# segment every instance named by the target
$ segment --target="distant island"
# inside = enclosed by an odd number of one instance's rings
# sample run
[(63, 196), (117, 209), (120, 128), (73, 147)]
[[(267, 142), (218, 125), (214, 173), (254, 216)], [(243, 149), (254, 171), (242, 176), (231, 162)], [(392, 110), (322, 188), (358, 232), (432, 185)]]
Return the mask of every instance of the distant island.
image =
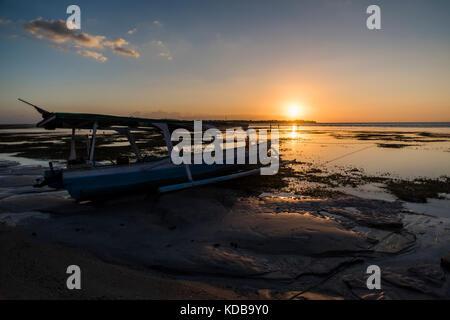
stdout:
[[(202, 120), (203, 122), (219, 126), (233, 126), (255, 124), (272, 124), (285, 125), (308, 124), (316, 124), (316, 121), (306, 120)], [(35, 124), (0, 124), (0, 129), (15, 129), (32, 128), (36, 126)], [(165, 120), (171, 121), (176, 119), (160, 119)], [(180, 120), (183, 121), (194, 121), (192, 120)]]
[(204, 122), (218, 126), (237, 126), (241, 125), (260, 124), (265, 124), (270, 125), (268, 124), (277, 125), (287, 125), (310, 124), (314, 124), (318, 123), (316, 121), (308, 120), (204, 120)]

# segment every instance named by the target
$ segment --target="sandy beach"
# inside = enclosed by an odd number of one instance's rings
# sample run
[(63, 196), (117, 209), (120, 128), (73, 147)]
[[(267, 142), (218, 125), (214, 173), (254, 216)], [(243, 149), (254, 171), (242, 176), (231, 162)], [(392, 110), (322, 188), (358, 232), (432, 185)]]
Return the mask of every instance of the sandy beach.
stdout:
[[(281, 170), (277, 176), (254, 176), (239, 180), (166, 194), (140, 194), (100, 202), (75, 202), (63, 191), (32, 187), (33, 182), (46, 169), (38, 163), (20, 163), (9, 158), (0, 162), (0, 256), (0, 296), (4, 299), (317, 299), (449, 299), (450, 284), (445, 255), (450, 249), (450, 219), (448, 207), (448, 178), (423, 178), (403, 179), (386, 175), (372, 176), (357, 168), (324, 166), (317, 161), (308, 161), (308, 154), (303, 153), (303, 159)], [(79, 265), (83, 275), (83, 289), (71, 291), (65, 287), (66, 267), (73, 264)], [(373, 263), (381, 267), (383, 277), (381, 290), (369, 291), (366, 286), (366, 268)], [(387, 139), (408, 144), (402, 151), (418, 144), (448, 143), (448, 137), (427, 137), (432, 143), (408, 139), (390, 134), (375, 140), (378, 145)], [(294, 136), (290, 127), (280, 147), (292, 151), (292, 145), (304, 134), (315, 137), (320, 133), (296, 131)], [(34, 156), (24, 155), (36, 162), (45, 157), (37, 151)], [(0, 138), (12, 139), (10, 134), (3, 134)], [(374, 145), (379, 150), (386, 150), (385, 146)]]

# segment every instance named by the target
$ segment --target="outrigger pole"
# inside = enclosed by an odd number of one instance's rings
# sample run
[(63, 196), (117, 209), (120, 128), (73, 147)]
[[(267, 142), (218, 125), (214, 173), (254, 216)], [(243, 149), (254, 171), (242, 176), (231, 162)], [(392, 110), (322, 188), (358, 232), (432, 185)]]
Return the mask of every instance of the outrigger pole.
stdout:
[[(163, 193), (185, 189), (197, 186), (204, 185), (217, 182), (230, 180), (242, 177), (256, 174), (261, 173), (261, 168), (258, 168), (250, 170), (241, 172), (228, 175), (211, 178), (183, 183), (160, 187), (157, 189), (159, 193)], [(280, 166), (291, 164), (296, 162), (296, 159), (280, 163)]]
[(207, 179), (199, 180), (183, 183), (160, 187), (158, 188), (158, 192), (161, 193), (170, 192), (193, 187), (212, 183), (229, 180), (241, 177), (255, 174), (260, 173), (261, 168), (256, 168), (258, 169), (254, 169), (229, 175), (212, 178)]

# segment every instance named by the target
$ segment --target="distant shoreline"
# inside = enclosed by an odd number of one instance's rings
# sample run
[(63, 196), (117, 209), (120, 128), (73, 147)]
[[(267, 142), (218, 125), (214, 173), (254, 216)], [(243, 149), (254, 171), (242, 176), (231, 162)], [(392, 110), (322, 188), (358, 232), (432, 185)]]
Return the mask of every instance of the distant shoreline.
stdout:
[(318, 122), (310, 125), (323, 126), (329, 126), (346, 127), (350, 126), (359, 127), (412, 127), (421, 128), (419, 127), (428, 128), (437, 128), (441, 127), (446, 128), (446, 127), (450, 128), (450, 122), (342, 122), (320, 123)]
[[(220, 125), (235, 125), (235, 126), (248, 124), (255, 125), (259, 124), (266, 125), (296, 125), (319, 126), (344, 127), (398, 127), (429, 128), (450, 128), (450, 122), (320, 122), (305, 120), (203, 120), (203, 122)], [(35, 128), (36, 124), (0, 124), (0, 129), (18, 129)]]
[(15, 129), (32, 128), (37, 126), (34, 124), (0, 124), (0, 129)]

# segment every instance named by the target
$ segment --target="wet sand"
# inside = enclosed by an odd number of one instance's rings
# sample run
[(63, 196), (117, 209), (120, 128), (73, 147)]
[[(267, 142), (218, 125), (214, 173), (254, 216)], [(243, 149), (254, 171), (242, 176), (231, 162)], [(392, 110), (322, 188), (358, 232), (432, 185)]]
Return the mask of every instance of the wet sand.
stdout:
[[(0, 249), (2, 258), (0, 276), (2, 298), (190, 298), (194, 299), (233, 298), (271, 299), (370, 298), (449, 298), (448, 272), (440, 266), (440, 258), (447, 252), (450, 241), (450, 219), (410, 213), (397, 201), (372, 200), (341, 194), (326, 198), (310, 197), (292, 198), (250, 195), (226, 184), (161, 195), (142, 195), (101, 203), (77, 203), (69, 198), (65, 192), (30, 188), (29, 183), (42, 168), (22, 167), (3, 163), (1, 170), (0, 220), (4, 223), (0, 230)], [(365, 270), (369, 264), (377, 264), (388, 274), (380, 291), (372, 292), (365, 287)], [(72, 263), (82, 268), (85, 289), (77, 293), (65, 289), (65, 270)]]
[[(3, 261), (0, 265), (0, 299), (7, 299), (240, 299), (238, 295), (230, 289), (211, 286), (202, 282), (177, 279), (164, 274), (149, 270), (141, 270), (120, 265), (108, 263), (85, 250), (53, 244), (44, 243), (31, 239), (27, 231), (0, 226), (0, 254)], [(68, 275), (64, 272), (68, 266), (75, 263), (80, 266), (82, 273), (82, 290), (67, 290), (65, 283)]]
[[(24, 165), (11, 161), (0, 161), (0, 298), (12, 299), (273, 299), (450, 299), (450, 282), (447, 264), (450, 239), (450, 217), (447, 213), (449, 181), (435, 178), (408, 181), (387, 176), (372, 176), (354, 167), (336, 171), (312, 161), (298, 161), (272, 177), (254, 177), (162, 195), (143, 194), (97, 203), (78, 203), (69, 198), (66, 192), (30, 186), (45, 169), (35, 164)], [(69, 291), (65, 286), (67, 265), (78, 264), (82, 271), (82, 291)], [(382, 290), (368, 290), (366, 268), (373, 264), (380, 266), (382, 273)]]

